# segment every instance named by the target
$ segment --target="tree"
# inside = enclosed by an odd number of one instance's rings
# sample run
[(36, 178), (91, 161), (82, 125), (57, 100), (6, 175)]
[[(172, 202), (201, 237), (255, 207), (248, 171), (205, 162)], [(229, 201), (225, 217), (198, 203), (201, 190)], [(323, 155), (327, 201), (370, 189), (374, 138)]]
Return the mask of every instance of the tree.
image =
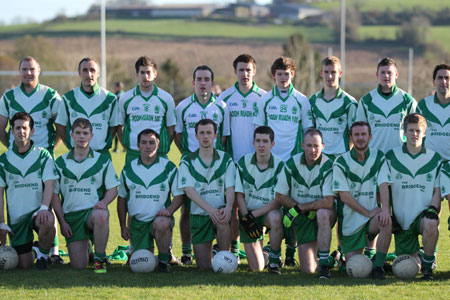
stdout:
[(427, 45), (427, 33), (429, 32), (430, 22), (427, 17), (421, 16), (413, 16), (410, 21), (403, 23), (400, 29), (396, 32), (396, 36), (398, 40), (399, 40), (406, 45), (411, 46), (419, 47), (423, 47)]
[[(362, 23), (362, 19), (361, 15), (360, 10), (361, 5), (359, 1), (355, 1), (351, 6), (349, 5), (346, 6), (346, 17), (345, 28), (346, 40), (351, 41), (349, 42), (354, 42), (359, 40), (359, 35), (358, 30)], [(341, 19), (341, 15), (340, 8), (338, 8), (333, 11), (331, 18), (330, 23), (336, 39), (338, 42), (340, 38)]]
[(172, 95), (174, 99), (179, 100), (184, 98), (187, 89), (184, 85), (184, 79), (180, 72), (180, 68), (176, 62), (171, 58), (169, 58), (165, 61), (164, 61), (160, 68), (160, 72), (158, 74), (158, 84), (160, 84), (162, 88), (168, 91)]

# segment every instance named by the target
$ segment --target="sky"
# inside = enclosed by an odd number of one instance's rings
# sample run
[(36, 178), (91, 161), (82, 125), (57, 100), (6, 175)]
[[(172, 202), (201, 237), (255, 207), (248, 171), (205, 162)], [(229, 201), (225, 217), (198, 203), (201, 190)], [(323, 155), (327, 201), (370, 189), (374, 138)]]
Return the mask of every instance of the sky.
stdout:
[[(74, 1), (68, 0), (3, 0), (8, 1), (8, 5), (2, 5), (0, 12), (0, 24), (4, 24), (23, 23), (31, 20), (40, 22), (54, 18), (57, 15), (63, 13), (67, 16), (74, 16), (84, 14), (92, 4), (100, 3), (100, 0), (76, 0)], [(233, 0), (152, 0), (151, 3), (155, 5), (168, 4), (190, 4), (213, 3), (220, 3), (224, 4), (234, 2)], [(266, 4), (270, 2), (270, 0), (258, 0), (255, 2), (262, 4)]]

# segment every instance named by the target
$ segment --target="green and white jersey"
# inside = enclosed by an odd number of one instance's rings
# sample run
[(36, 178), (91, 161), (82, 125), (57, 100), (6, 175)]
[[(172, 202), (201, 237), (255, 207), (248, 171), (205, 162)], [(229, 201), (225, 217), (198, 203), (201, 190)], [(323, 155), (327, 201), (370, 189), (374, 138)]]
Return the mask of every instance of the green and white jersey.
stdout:
[[(187, 187), (193, 187), (198, 194), (210, 205), (215, 208), (220, 208), (226, 206), (225, 197), (226, 188), (235, 186), (235, 176), (236, 171), (235, 166), (231, 157), (228, 153), (218, 150), (214, 150), (213, 161), (209, 167), (201, 160), (198, 150), (182, 157), (179, 167), (178, 182), (178, 188), (183, 189)], [(208, 213), (198, 206), (195, 202), (191, 201), (190, 214), (195, 215), (203, 215), (207, 217)]]
[(322, 132), (325, 147), (323, 151), (324, 154), (338, 155), (350, 150), (349, 149), (349, 139), (348, 132), (356, 117), (357, 101), (351, 96), (340, 88), (339, 88), (334, 99), (326, 100), (323, 97), (323, 89), (309, 98), (315, 127)]
[(362, 97), (358, 105), (356, 121), (364, 121), (370, 124), (373, 137), (370, 142), (370, 147), (383, 151), (385, 153), (395, 147), (400, 146), (405, 139), (403, 131), (403, 120), (407, 115), (415, 112), (417, 103), (414, 98), (396, 86), (392, 87), (392, 93), (388, 97), (382, 93), (380, 86), (374, 89)]
[[(370, 211), (378, 206), (377, 199), (377, 187), (383, 183), (390, 183), (389, 173), (384, 154), (379, 150), (371, 148), (364, 153), (366, 158), (364, 162), (357, 161), (357, 152), (353, 149), (343, 154), (336, 159), (333, 165), (333, 179), (332, 188), (333, 192), (347, 191), (360, 205)], [(342, 225), (342, 234), (345, 236), (350, 236), (358, 231), (368, 222), (369, 218), (365, 217), (354, 210), (341, 201), (338, 201), (338, 215), (339, 221)]]
[(49, 152), (45, 148), (35, 147), (32, 143), (31, 147), (27, 152), (22, 154), (18, 153), (16, 145), (14, 143), (10, 149), (0, 156), (0, 187), (4, 187), (6, 192), (8, 223), (13, 225), (21, 221), (22, 217), (36, 210), (41, 206), (43, 198), (44, 182), (58, 179), (54, 163)]
[(256, 157), (256, 153), (249, 153), (242, 157), (239, 161), (237, 165), (236, 179), (235, 192), (239, 192), (244, 194), (247, 209), (251, 211), (255, 210), (264, 206), (270, 202), (275, 198), (275, 186), (277, 182), (284, 165), (284, 161), (273, 155), (271, 155), (267, 169), (262, 170), (257, 166)]
[(73, 149), (56, 159), (56, 169), (60, 177), (55, 186), (55, 193), (60, 193), (61, 195), (63, 213), (75, 212), (92, 208), (97, 202), (103, 198), (105, 192), (110, 189), (118, 186), (120, 182), (108, 154), (99, 153), (90, 149), (88, 156), (82, 162), (75, 161)]
[(276, 185), (275, 190), (277, 193), (288, 196), (300, 204), (310, 203), (326, 196), (335, 196), (331, 189), (332, 179), (332, 172), (333, 162), (325, 155), (321, 155), (316, 164), (311, 167), (307, 166), (304, 156), (304, 152), (294, 156), (287, 161)]
[(431, 204), (434, 188), (440, 187), (439, 176), (442, 161), (440, 155), (432, 150), (423, 147), (421, 152), (415, 155), (411, 155), (407, 150), (406, 145), (394, 148), (386, 154), (386, 160), (390, 170), (390, 176), (392, 181), (391, 188), (393, 213), (403, 230), (408, 230), (411, 224), (422, 211), (428, 208)]
[(427, 120), (427, 129), (425, 141), (425, 147), (439, 153), (443, 159), (450, 160), (450, 103), (445, 104), (441, 104), (436, 95), (432, 95), (423, 99), (418, 103), (417, 112), (423, 115)]
[(176, 196), (184, 193), (177, 189), (177, 169), (174, 163), (164, 158), (158, 156), (154, 162), (148, 166), (142, 163), (141, 158), (136, 159), (125, 165), (121, 174), (119, 191), (118, 193), (119, 197), (126, 198), (127, 204), (127, 209), (130, 217), (135, 217), (138, 221), (147, 222), (151, 221), (156, 217), (156, 213), (162, 208), (166, 208), (170, 205), (171, 201), (170, 195)]
[[(22, 85), (20, 85), (6, 92), (0, 101), (0, 115), (7, 117), (10, 121), (17, 112), (25, 112), (31, 115), (34, 121), (34, 133), (31, 137), (36, 147), (42, 147), (52, 151), (54, 147), (55, 137), (54, 121), (58, 112), (61, 100), (59, 94), (54, 90), (42, 84), (38, 84), (34, 90), (29, 95), (25, 92)], [(9, 145), (12, 145), (14, 140), (13, 136), (9, 132)]]
[(443, 163), (441, 170), (440, 177), (440, 184), (442, 198), (447, 196), (447, 200), (449, 200), (450, 202), (450, 198), (448, 196), (450, 193), (450, 162), (445, 162), (447, 163)]
[(220, 94), (219, 99), (225, 102), (229, 111), (230, 117), (231, 138), (227, 139), (227, 152), (231, 154), (236, 164), (244, 155), (255, 151), (253, 144), (253, 135), (255, 127), (253, 123), (253, 119), (256, 115), (257, 109), (257, 103), (259, 100), (266, 92), (259, 88), (254, 82), (251, 90), (247, 94), (243, 94), (239, 89), (237, 81), (233, 86), (224, 91)]
[(167, 154), (170, 148), (170, 139), (167, 127), (176, 125), (175, 107), (173, 98), (170, 94), (154, 85), (153, 92), (147, 97), (143, 96), (138, 85), (135, 88), (128, 91), (120, 96), (119, 103), (119, 109), (120, 113), (119, 120), (120, 125), (124, 125), (122, 138), (125, 145), (128, 150), (139, 151), (137, 143), (137, 137), (140, 132), (145, 129), (153, 129), (160, 135), (160, 145), (158, 153)]
[(98, 151), (109, 149), (112, 143), (112, 136), (109, 128), (114, 127), (119, 125), (119, 112), (116, 97), (114, 94), (100, 87), (96, 84), (94, 87), (94, 93), (90, 95), (85, 92), (80, 86), (66, 93), (63, 97), (55, 123), (66, 126), (66, 144), (73, 146), (73, 141), (70, 135), (72, 123), (79, 118), (86, 118), (91, 122), (93, 129), (93, 137), (90, 142), (90, 146), (93, 150)]
[(215, 148), (220, 150), (222, 149), (221, 136), (230, 136), (230, 121), (228, 108), (224, 102), (215, 98), (214, 94), (211, 95), (209, 102), (204, 105), (200, 103), (194, 92), (194, 94), (180, 102), (176, 108), (176, 117), (177, 121), (175, 129), (176, 133), (182, 133), (181, 147), (183, 154), (196, 151), (199, 147), (198, 141), (195, 136), (195, 124), (202, 119), (212, 119), (218, 126), (217, 130), (218, 136), (215, 142)]
[(287, 95), (283, 97), (278, 89), (275, 85), (271, 92), (266, 93), (258, 102), (256, 116), (253, 122), (258, 126), (267, 126), (271, 127), (275, 134), (275, 145), (272, 149), (272, 153), (285, 161), (294, 155), (302, 151), (301, 146), (303, 138), (303, 130), (313, 126), (310, 104), (308, 98), (295, 89), (291, 83)]

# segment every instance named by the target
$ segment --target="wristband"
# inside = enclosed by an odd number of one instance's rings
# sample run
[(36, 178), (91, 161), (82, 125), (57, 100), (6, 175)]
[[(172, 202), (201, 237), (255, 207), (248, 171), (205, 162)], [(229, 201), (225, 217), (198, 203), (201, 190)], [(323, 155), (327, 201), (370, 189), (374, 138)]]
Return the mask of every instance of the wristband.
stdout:
[(50, 208), (46, 205), (41, 205), (40, 209), (38, 210), (40, 211), (44, 210), (48, 211), (49, 209)]
[(11, 228), (4, 222), (2, 223), (0, 223), (0, 230), (4, 230), (10, 232), (12, 232)]

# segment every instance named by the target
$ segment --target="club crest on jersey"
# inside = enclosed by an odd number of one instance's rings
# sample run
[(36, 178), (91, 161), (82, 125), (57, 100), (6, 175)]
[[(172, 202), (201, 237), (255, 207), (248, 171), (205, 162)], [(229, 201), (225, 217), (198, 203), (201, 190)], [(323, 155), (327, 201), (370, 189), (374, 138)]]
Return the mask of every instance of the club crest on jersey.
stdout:
[(207, 117), (207, 112), (206, 111), (202, 111), (200, 112), (201, 116), (201, 119), (206, 119)]
[(250, 185), (247, 183), (244, 184), (244, 189), (247, 190), (251, 189), (250, 188)]
[(338, 124), (341, 125), (342, 125), (344, 121), (342, 117), (339, 117), (338, 120)]
[(37, 172), (37, 177), (41, 179), (42, 178), (42, 174), (40, 170)]
[(47, 112), (46, 111), (42, 111), (42, 118), (47, 118)]
[(136, 188), (136, 186), (133, 182), (130, 186), (130, 190), (135, 190)]
[(223, 186), (224, 183), (222, 178), (219, 178), (218, 180), (218, 184), (219, 186)]
[(247, 106), (248, 100), (244, 99), (241, 100), (243, 108), (246, 108)]
[(102, 120), (106, 120), (106, 115), (104, 111), (102, 114)]
[(200, 183), (199, 182), (195, 182), (194, 187), (196, 188), (200, 188)]
[(298, 113), (298, 108), (295, 106), (293, 106), (292, 109), (292, 114), (295, 115)]
[(335, 189), (339, 188), (339, 182), (335, 180), (334, 179), (333, 186)]
[(446, 193), (446, 189), (443, 185), (441, 189), (442, 195), (445, 195)]
[(69, 183), (69, 179), (68, 178), (64, 178), (64, 184), (68, 184)]
[(149, 105), (147, 104), (145, 104), (143, 105), (144, 109), (145, 112), (149, 112)]
[(426, 177), (426, 181), (428, 182), (432, 182), (431, 181), (433, 177), (429, 172)]
[(370, 114), (369, 119), (369, 120), (373, 121), (375, 118), (376, 117), (372, 114)]
[(14, 177), (11, 173), (9, 176), (9, 180), (13, 180), (14, 178)]
[(166, 185), (163, 183), (161, 183), (160, 187), (160, 191), (165, 192), (166, 190)]
[(218, 115), (215, 111), (214, 113), (213, 116), (213, 122), (214, 120), (217, 124), (218, 119)]
[(403, 177), (401, 173), (396, 173), (398, 174), (394, 177), (398, 180), (403, 178)]
[(160, 106), (158, 105), (156, 105), (154, 109), (155, 114), (159, 114), (160, 112)]
[(255, 103), (254, 101), (253, 106), (253, 112), (254, 110), (253, 116), (256, 117), (258, 115), (259, 111), (256, 101)]
[(73, 118), (76, 118), (77, 116), (77, 114), (74, 110), (71, 114), (72, 119)]
[(90, 182), (91, 184), (95, 184), (96, 179), (94, 178), (96, 177), (91, 177)]
[(181, 181), (182, 185), (186, 184), (186, 177), (183, 176), (181, 179)]

